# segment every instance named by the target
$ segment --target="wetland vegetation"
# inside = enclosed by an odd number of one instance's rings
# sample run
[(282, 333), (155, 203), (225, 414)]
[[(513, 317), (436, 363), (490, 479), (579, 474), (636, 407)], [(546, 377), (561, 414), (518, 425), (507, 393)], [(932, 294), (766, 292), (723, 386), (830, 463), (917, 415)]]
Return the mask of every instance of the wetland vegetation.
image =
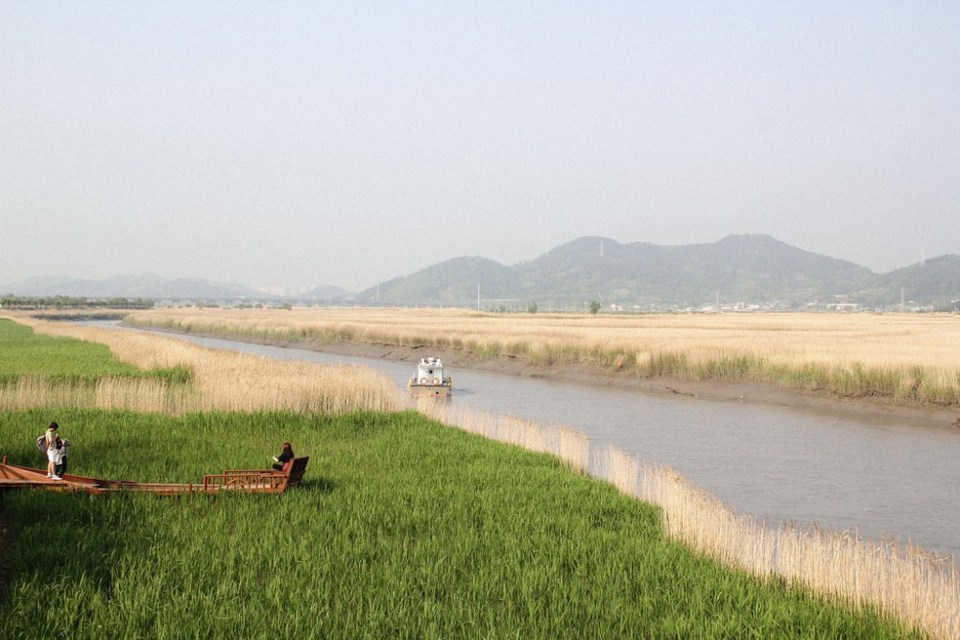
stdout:
[[(83, 330), (83, 335), (112, 343), (102, 380), (122, 379), (132, 361), (145, 370), (183, 365), (192, 372), (187, 380), (168, 383), (190, 389), (191, 404), (158, 403), (150, 408), (74, 406), (58, 395), (2, 395), (0, 449), (15, 464), (40, 464), (32, 440), (52, 418), (75, 443), (71, 468), (85, 475), (148, 481), (188, 482), (215, 470), (266, 465), (280, 442), (289, 440), (312, 461), (303, 487), (280, 496), (189, 496), (172, 499), (147, 495), (92, 496), (32, 491), (7, 493), (3, 498), (3, 526), (11, 530), (0, 607), (0, 635), (13, 637), (177, 635), (187, 628), (194, 635), (377, 637), (392, 635), (415, 637), (586, 637), (921, 637), (912, 624), (947, 638), (956, 628), (956, 600), (943, 602), (927, 617), (873, 601), (821, 596), (780, 575), (721, 565), (715, 550), (692, 551), (677, 528), (700, 528), (718, 512), (712, 503), (686, 514), (636, 500), (629, 479), (640, 472), (627, 461), (610, 458), (622, 482), (605, 483), (576, 472), (583, 453), (561, 436), (549, 446), (531, 425), (517, 425), (515, 444), (556, 453), (550, 456), (450, 429), (421, 413), (401, 410), (394, 394), (360, 393), (353, 402), (305, 402), (303, 387), (242, 405), (235, 398), (275, 386), (303, 384), (297, 363), (233, 365), (230, 357), (205, 351), (198, 357), (170, 337), (151, 336), (131, 347), (124, 332)], [(86, 351), (104, 357), (99, 344), (57, 341), (76, 350), (68, 361), (83, 371)], [(214, 385), (199, 363), (213, 359), (227, 382)], [(35, 322), (37, 331), (71, 334), (78, 328)], [(876, 611), (895, 611), (910, 622), (907, 627)], [(10, 376), (1, 386), (18, 388), (23, 380)], [(244, 383), (243, 376), (265, 377), (270, 383)], [(0, 333), (20, 328), (0, 319)], [(51, 570), (50, 549), (56, 550), (56, 570)], [(915, 593), (918, 608), (930, 593)]]
[[(187, 481), (209, 470), (264, 463), (278, 443), (288, 438), (312, 461), (304, 486), (281, 496), (187, 496), (173, 499), (147, 495), (94, 496), (28, 491), (6, 495), (6, 519), (18, 528), (8, 595), (0, 607), (0, 637), (172, 637), (184, 632), (197, 637), (570, 637), (910, 637), (909, 631), (870, 612), (856, 614), (778, 581), (765, 581), (724, 567), (664, 537), (655, 508), (622, 496), (611, 486), (565, 470), (557, 460), (446, 428), (410, 412), (385, 415), (359, 413), (337, 417), (288, 413), (206, 413), (175, 417), (109, 411), (69, 410), (56, 413), (63, 429), (75, 442), (76, 468), (92, 475)], [(5, 412), (4, 441), (20, 462), (38, 457), (26, 445), (51, 411)]]
[(960, 407), (960, 316), (953, 314), (671, 314), (649, 315), (531, 314), (493, 314), (451, 309), (295, 309), (289, 310), (159, 309), (131, 313), (128, 322), (185, 332), (208, 333), (231, 337), (311, 344), (356, 343), (446, 351), (467, 362), (508, 358), (545, 369), (569, 365), (621, 378), (663, 377), (699, 381), (731, 381), (768, 384), (788, 389), (818, 392), (846, 398), (864, 398), (915, 406)]

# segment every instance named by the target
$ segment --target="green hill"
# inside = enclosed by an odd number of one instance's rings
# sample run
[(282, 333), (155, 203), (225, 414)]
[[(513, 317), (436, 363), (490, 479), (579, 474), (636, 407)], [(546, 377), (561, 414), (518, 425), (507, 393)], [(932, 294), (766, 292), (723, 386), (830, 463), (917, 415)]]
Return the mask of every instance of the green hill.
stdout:
[(960, 255), (944, 255), (921, 263), (902, 268), (874, 278), (869, 285), (857, 292), (857, 297), (865, 304), (873, 306), (903, 302), (912, 305), (925, 305), (934, 304), (953, 309), (960, 298)]
[(795, 310), (812, 303), (827, 304), (842, 300), (870, 307), (899, 305), (902, 287), (907, 299), (921, 305), (951, 306), (960, 295), (960, 256), (945, 256), (887, 274), (877, 274), (853, 263), (798, 249), (766, 235), (732, 235), (714, 243), (676, 246), (663, 246), (646, 243), (623, 244), (605, 237), (583, 237), (557, 247), (533, 260), (508, 267), (494, 261), (477, 257), (456, 258), (380, 284), (357, 295), (357, 303), (370, 304), (477, 307), (492, 309), (525, 310), (535, 304), (540, 310), (582, 309), (592, 301), (621, 308), (660, 309), (743, 304)]

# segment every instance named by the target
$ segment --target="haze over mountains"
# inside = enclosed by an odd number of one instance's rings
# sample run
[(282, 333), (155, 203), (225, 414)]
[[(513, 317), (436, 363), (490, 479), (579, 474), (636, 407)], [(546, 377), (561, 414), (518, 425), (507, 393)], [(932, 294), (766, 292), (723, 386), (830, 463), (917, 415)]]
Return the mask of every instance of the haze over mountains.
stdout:
[(296, 296), (275, 296), (246, 286), (195, 279), (168, 280), (156, 275), (118, 276), (100, 281), (61, 277), (40, 277), (0, 286), (1, 292), (21, 296), (122, 297), (162, 300), (265, 301), (293, 300), (317, 303), (348, 303), (364, 305), (442, 306), (511, 310), (542, 310), (581, 309), (594, 300), (606, 308), (643, 309), (698, 308), (715, 304), (797, 309), (813, 304), (849, 303), (869, 307), (894, 307), (903, 303), (952, 309), (960, 299), (960, 255), (945, 255), (881, 275), (854, 263), (801, 250), (765, 235), (733, 235), (709, 244), (663, 246), (640, 242), (623, 244), (606, 237), (582, 237), (557, 247), (535, 259), (508, 267), (483, 257), (458, 257), (384, 282), (355, 294), (328, 284)]

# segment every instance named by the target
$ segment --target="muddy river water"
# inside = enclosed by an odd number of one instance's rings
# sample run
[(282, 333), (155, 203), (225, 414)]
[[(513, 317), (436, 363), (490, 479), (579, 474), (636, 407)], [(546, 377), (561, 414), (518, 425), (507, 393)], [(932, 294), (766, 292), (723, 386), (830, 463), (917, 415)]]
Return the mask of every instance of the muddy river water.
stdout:
[[(565, 425), (590, 437), (592, 447), (612, 444), (642, 460), (668, 465), (740, 513), (752, 514), (774, 526), (783, 521), (819, 525), (838, 531), (852, 530), (868, 538), (908, 540), (933, 553), (960, 558), (960, 430), (912, 424), (901, 418), (861, 418), (822, 411), (641, 393), (637, 391), (545, 381), (517, 376), (455, 369), (452, 402), (497, 415), (511, 415), (546, 425)], [(333, 355), (307, 350), (268, 346), (193, 336), (181, 336), (199, 344), (272, 358), (334, 363), (357, 362), (387, 372), (402, 387), (413, 371), (414, 364)]]

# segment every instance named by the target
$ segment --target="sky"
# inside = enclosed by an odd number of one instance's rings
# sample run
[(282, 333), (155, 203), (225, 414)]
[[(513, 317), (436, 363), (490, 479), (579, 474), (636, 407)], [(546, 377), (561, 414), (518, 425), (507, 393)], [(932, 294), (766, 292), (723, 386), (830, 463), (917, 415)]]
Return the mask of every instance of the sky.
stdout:
[(960, 254), (960, 1), (574, 1), (392, 2), (3, 0), (0, 4), (0, 285), (47, 274), (97, 279), (150, 272), (171, 278), (194, 277), (280, 290), (333, 284), (355, 292), (454, 257), (479, 255), (512, 266), (584, 235), (667, 245), (711, 243), (731, 234), (766, 233), (788, 244), (885, 272), (945, 254)]

